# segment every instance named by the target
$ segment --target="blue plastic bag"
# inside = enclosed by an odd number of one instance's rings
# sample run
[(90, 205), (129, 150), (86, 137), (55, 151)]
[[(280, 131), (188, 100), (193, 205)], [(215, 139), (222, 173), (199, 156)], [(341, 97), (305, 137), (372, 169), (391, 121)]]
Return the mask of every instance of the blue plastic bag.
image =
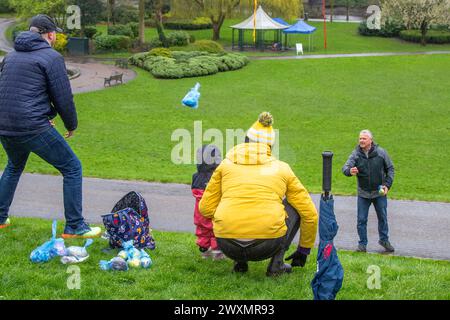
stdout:
[(200, 92), (199, 91), (200, 85), (201, 84), (197, 83), (194, 88), (191, 89), (183, 99), (182, 102), (183, 105), (194, 109), (197, 109), (199, 105)]
[(66, 251), (64, 243), (64, 239), (61, 238), (57, 239), (56, 238), (57, 221), (55, 219), (52, 224), (52, 238), (31, 252), (30, 256), (30, 260), (35, 263), (40, 263), (47, 262), (56, 256), (64, 256), (66, 253)]

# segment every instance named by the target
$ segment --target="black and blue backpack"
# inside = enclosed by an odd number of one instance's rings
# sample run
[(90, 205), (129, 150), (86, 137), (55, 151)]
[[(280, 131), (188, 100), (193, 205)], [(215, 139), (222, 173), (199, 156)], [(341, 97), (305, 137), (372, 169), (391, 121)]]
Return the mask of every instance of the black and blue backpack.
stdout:
[(140, 193), (133, 191), (124, 196), (114, 207), (110, 213), (102, 216), (103, 220), (109, 240), (109, 243), (112, 248), (122, 248), (125, 241), (134, 240), (134, 247), (141, 249), (147, 248), (152, 250), (155, 249), (155, 241), (152, 235), (148, 213), (148, 208), (144, 199)]

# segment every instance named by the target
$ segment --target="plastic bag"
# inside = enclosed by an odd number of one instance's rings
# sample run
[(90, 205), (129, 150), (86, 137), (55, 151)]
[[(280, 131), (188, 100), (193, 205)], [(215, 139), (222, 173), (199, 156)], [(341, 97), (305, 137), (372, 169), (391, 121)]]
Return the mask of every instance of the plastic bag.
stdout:
[(101, 269), (106, 271), (107, 270), (126, 271), (128, 270), (128, 265), (126, 261), (122, 258), (118, 257), (115, 257), (109, 261), (103, 260), (101, 260), (99, 264)]
[(86, 249), (88, 247), (93, 243), (93, 239), (87, 239), (84, 246), (83, 247), (79, 247), (73, 246), (66, 248), (66, 256), (74, 256), (82, 258), (83, 257), (89, 256), (89, 255)]
[(142, 249), (140, 251), (140, 264), (142, 268), (146, 269), (151, 267), (153, 263), (150, 257), (146, 251)]
[(183, 99), (182, 102), (183, 105), (194, 109), (197, 109), (199, 105), (200, 91), (199, 93), (200, 84), (198, 83), (196, 83), (195, 87), (191, 89)]
[(58, 238), (57, 240), (56, 237), (57, 222), (55, 219), (52, 224), (52, 238), (31, 252), (30, 256), (30, 260), (35, 263), (40, 263), (47, 262), (56, 256), (61, 256), (65, 255), (66, 249), (65, 251), (64, 239)]
[(93, 243), (93, 239), (87, 239), (84, 246), (83, 247), (79, 247), (73, 246), (66, 248), (66, 253), (61, 259), (61, 263), (66, 264), (70, 264), (83, 262), (89, 258), (89, 255), (86, 249), (88, 247)]

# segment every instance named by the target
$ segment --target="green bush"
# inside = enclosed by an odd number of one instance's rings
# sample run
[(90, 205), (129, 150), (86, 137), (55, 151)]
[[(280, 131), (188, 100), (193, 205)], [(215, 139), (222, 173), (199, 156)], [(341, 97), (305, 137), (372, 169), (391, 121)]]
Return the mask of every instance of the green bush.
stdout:
[(167, 35), (167, 39), (169, 43), (169, 46), (186, 46), (189, 44), (190, 36), (189, 34), (183, 31), (174, 31), (176, 32), (172, 32)]
[(154, 37), (156, 38), (152, 38), (149, 42), (150, 47), (152, 48), (156, 48), (163, 47), (163, 43), (160, 41), (159, 37)]
[(101, 35), (95, 37), (94, 40), (96, 50), (101, 51), (115, 51), (126, 50), (130, 48), (131, 46), (131, 41), (130, 37), (119, 35)]
[(124, 5), (119, 5), (121, 6), (117, 6), (114, 10), (114, 15), (115, 23), (121, 24), (125, 25), (129, 23), (139, 21), (139, 13), (138, 9), (132, 6)]
[(133, 56), (129, 59), (129, 62), (148, 71), (156, 78), (172, 79), (178, 79), (188, 77), (194, 77), (210, 75), (220, 72), (230, 71), (239, 69), (248, 64), (249, 60), (247, 57), (239, 54), (229, 54), (227, 53), (213, 54), (205, 52), (195, 51), (188, 52), (182, 51), (172, 51), (171, 56), (167, 56), (169, 49), (157, 48), (148, 53), (140, 53)]
[(167, 29), (178, 30), (195, 30), (210, 29), (212, 28), (212, 24), (210, 19), (205, 17), (201, 17), (193, 20), (185, 19), (172, 19), (164, 23), (164, 27)]
[(24, 21), (26, 22), (22, 22), (16, 25), (12, 28), (12, 31), (13, 41), (17, 35), (21, 32), (29, 30), (29, 26), (28, 22)]
[(88, 26), (84, 27), (84, 34), (87, 38), (92, 39), (97, 33), (98, 32), (95, 26)]
[(192, 44), (196, 51), (205, 51), (211, 53), (219, 53), (224, 52), (224, 48), (218, 43), (214, 41), (210, 40), (199, 40)]
[(9, 0), (0, 0), (0, 13), (13, 13), (14, 11), (14, 9), (10, 3)]
[(117, 35), (126, 36), (131, 38), (135, 38), (135, 35), (130, 25), (112, 25), (108, 27), (108, 35)]
[(129, 23), (128, 24), (128, 25), (131, 29), (133, 33), (134, 37), (134, 38), (138, 38), (139, 36), (139, 23), (135, 22), (131, 22)]
[(369, 36), (392, 37), (398, 37), (400, 32), (400, 31), (404, 30), (404, 27), (399, 23), (395, 21), (388, 20), (385, 24), (381, 26), (381, 29), (369, 29), (367, 26), (367, 21), (362, 21), (359, 26), (358, 29), (359, 34), (365, 36)]
[(149, 53), (150, 56), (160, 56), (170, 58), (172, 58), (172, 53), (169, 49), (165, 48), (153, 48)]
[[(441, 44), (450, 43), (450, 31), (446, 30), (429, 30), (425, 38), (427, 43), (437, 44)], [(400, 32), (400, 38), (406, 41), (415, 42), (420, 43), (422, 39), (421, 32), (420, 30), (405, 30)]]

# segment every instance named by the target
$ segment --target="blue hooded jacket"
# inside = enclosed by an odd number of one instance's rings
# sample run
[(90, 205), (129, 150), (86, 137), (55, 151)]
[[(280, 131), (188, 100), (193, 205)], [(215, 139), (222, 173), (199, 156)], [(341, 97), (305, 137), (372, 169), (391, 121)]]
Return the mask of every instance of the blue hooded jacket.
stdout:
[(317, 260), (317, 271), (314, 278), (311, 283), (314, 296), (314, 300), (334, 300), (342, 286), (344, 275), (344, 271), (337, 254), (337, 251), (333, 243), (333, 240), (337, 234), (339, 228), (337, 224), (334, 212), (334, 200), (332, 199), (325, 200), (321, 197), (320, 207), (319, 228), (320, 243), (319, 244)]
[(63, 57), (56, 51), (37, 33), (28, 31), (19, 34), (15, 42), (15, 50), (7, 55), (0, 67), (0, 135), (7, 136), (19, 136), (42, 133), (51, 126), (49, 120), (59, 114), (62, 119), (67, 130), (72, 131), (77, 128), (77, 115), (74, 103), (73, 96)]

